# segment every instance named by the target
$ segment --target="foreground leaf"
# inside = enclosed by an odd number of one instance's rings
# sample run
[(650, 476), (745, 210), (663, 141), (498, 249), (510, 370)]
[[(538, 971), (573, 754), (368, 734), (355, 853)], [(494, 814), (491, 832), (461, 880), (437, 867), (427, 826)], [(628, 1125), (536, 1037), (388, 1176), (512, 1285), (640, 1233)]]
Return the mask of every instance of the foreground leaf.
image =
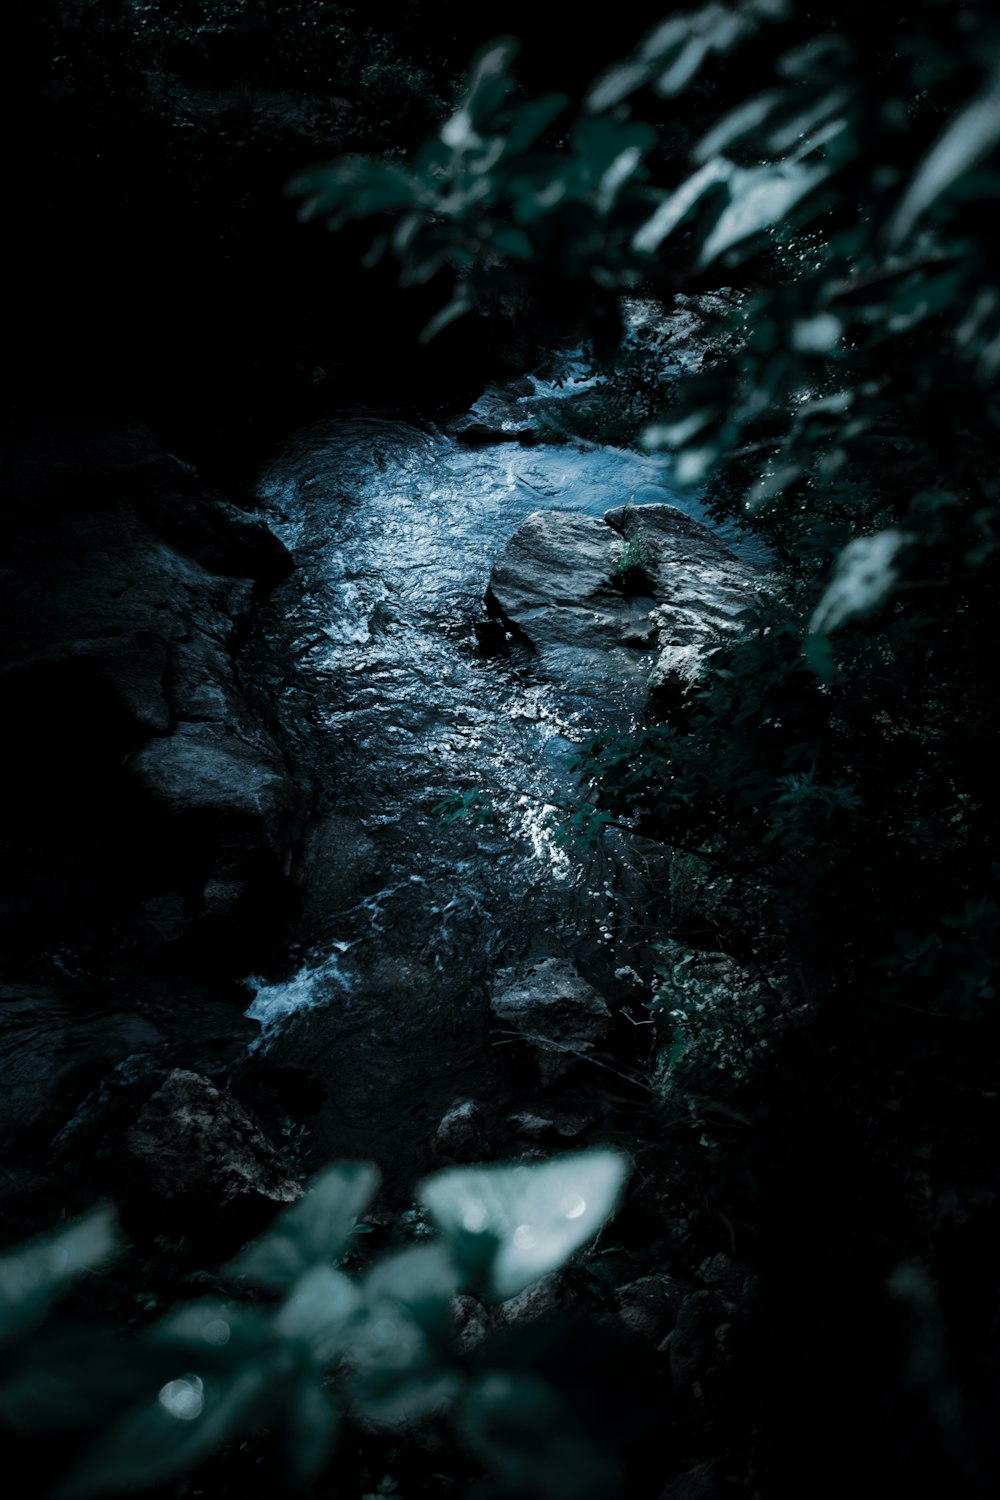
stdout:
[(497, 1298), (507, 1299), (563, 1264), (576, 1249), (593, 1237), (615, 1211), (629, 1170), (627, 1159), (611, 1150), (597, 1150), (528, 1165), (451, 1169), (427, 1179), (418, 1190), (419, 1201), (455, 1249), (457, 1261), (469, 1264), (469, 1250), (478, 1243), (485, 1245), (485, 1279), (488, 1290)]
[(476, 1383), (463, 1403), (462, 1416), (467, 1439), (482, 1461), (488, 1464), (503, 1483), (505, 1493), (542, 1500), (608, 1500), (619, 1492), (621, 1475), (614, 1456), (594, 1443), (581, 1427), (573, 1410), (545, 1382), (530, 1374), (493, 1372)]
[(166, 1383), (152, 1399), (135, 1409), (114, 1425), (57, 1491), (56, 1500), (85, 1500), (134, 1488), (153, 1486), (195, 1467), (215, 1449), (248, 1428), (263, 1412), (276, 1375), (272, 1363), (252, 1360), (225, 1376), (185, 1375)]
[(364, 1212), (376, 1190), (380, 1179), (379, 1169), (368, 1163), (338, 1163), (317, 1175), (302, 1200), (282, 1213), (273, 1228), (246, 1248), (231, 1265), (231, 1270), (263, 1285), (278, 1289), (290, 1286), (312, 1266), (331, 1263), (341, 1254), (360, 1214)]
[(44, 1316), (53, 1300), (83, 1274), (105, 1263), (117, 1253), (119, 1245), (114, 1214), (110, 1209), (101, 1208), (56, 1233), (39, 1238), (0, 1259), (0, 1342), (13, 1337)]

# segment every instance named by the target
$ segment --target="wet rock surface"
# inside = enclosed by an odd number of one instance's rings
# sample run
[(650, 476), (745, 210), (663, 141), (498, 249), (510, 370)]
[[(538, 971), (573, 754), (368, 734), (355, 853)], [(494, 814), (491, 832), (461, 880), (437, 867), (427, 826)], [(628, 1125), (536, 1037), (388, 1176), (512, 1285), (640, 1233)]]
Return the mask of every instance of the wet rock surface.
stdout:
[(684, 1291), (673, 1278), (665, 1275), (650, 1275), (639, 1278), (620, 1287), (615, 1291), (615, 1303), (619, 1318), (628, 1331), (645, 1342), (658, 1345), (672, 1332), (676, 1324), (679, 1311), (684, 1301)]
[(493, 1017), (499, 1027), (515, 1032), (535, 1054), (542, 1082), (549, 1083), (567, 1072), (606, 1038), (613, 1025), (612, 1014), (603, 996), (583, 978), (574, 965), (558, 958), (539, 960), (522, 971), (502, 970), (495, 975), (497, 988), (490, 1002)]
[(290, 557), (264, 523), (209, 491), (190, 467), (162, 450), (149, 430), (129, 422), (57, 425), (40, 420), (20, 435), (4, 477), (11, 517), (0, 619), (3, 644), (0, 689), (8, 722), (17, 724), (6, 828), (11, 845), (30, 851), (1, 909), (9, 953), (30, 936), (88, 946), (112, 940), (110, 927), (144, 902), (158, 911), (143, 935), (173, 941), (195, 937), (202, 916), (237, 921), (252, 910), (265, 886), (273, 894), (294, 832), (295, 798), (281, 750), (249, 699), (235, 660), (257, 593), (290, 569)]
[(273, 1145), (239, 1103), (202, 1076), (189, 1070), (173, 1069), (145, 1102), (123, 1139), (129, 1175), (134, 1177), (134, 1190), (166, 1216), (179, 1208), (187, 1213), (202, 1211), (228, 1217), (244, 1228), (265, 1224), (279, 1206), (296, 1202), (303, 1189), (291, 1176)]
[(0, 985), (0, 1015), (3, 1027), (3, 1048), (0, 1063), (0, 1147), (11, 1156), (22, 1147), (29, 1148), (61, 1122), (66, 1096), (85, 1092), (93, 1081), (136, 1052), (155, 1052), (165, 1039), (162, 1030), (150, 1019), (132, 1010), (106, 1010), (90, 1015), (59, 985), (26, 983)]
[(484, 1112), (475, 1100), (457, 1100), (442, 1119), (434, 1135), (433, 1144), (435, 1151), (443, 1161), (460, 1162), (473, 1162), (486, 1156), (489, 1150), (485, 1127)]
[(559, 511), (540, 511), (528, 516), (493, 565), (487, 598), (490, 610), (535, 649), (541, 669), (573, 689), (615, 702), (625, 684), (640, 706), (650, 685), (685, 685), (696, 677), (705, 650), (720, 633), (733, 629), (741, 613), (750, 605), (758, 575), (702, 524), (670, 505), (645, 504), (611, 509), (602, 519)]

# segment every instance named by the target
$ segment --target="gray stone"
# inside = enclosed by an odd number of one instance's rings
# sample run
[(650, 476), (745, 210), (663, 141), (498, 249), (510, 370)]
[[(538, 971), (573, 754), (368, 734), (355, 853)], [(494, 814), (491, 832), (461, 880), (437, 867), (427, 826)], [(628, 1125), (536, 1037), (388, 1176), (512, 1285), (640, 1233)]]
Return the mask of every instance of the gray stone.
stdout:
[(678, 1312), (676, 1325), (669, 1337), (669, 1362), (672, 1382), (678, 1394), (690, 1394), (718, 1364), (719, 1350), (715, 1329), (727, 1322), (729, 1309), (726, 1301), (717, 1291), (701, 1290), (690, 1293), (684, 1300)]
[(5, 985), (0, 985), (0, 1022), (5, 1044), (0, 1055), (0, 1145), (13, 1158), (21, 1139), (45, 1124), (60, 1125), (88, 1076), (103, 1068), (109, 1069), (136, 1051), (156, 1049), (163, 1041), (163, 1033), (149, 1020), (125, 1009), (82, 1016), (68, 997), (50, 985)]
[(460, 442), (473, 446), (512, 441), (530, 442), (535, 440), (535, 423), (532, 413), (520, 405), (518, 397), (524, 395), (530, 382), (513, 382), (506, 387), (490, 386), (474, 403), (467, 413), (447, 420), (443, 425), (446, 432)]
[[(490, 611), (535, 648), (539, 668), (574, 692), (612, 702), (640, 705), (650, 685), (686, 688), (697, 675), (707, 647), (737, 624), (737, 617), (752, 601), (757, 572), (739, 559), (707, 528), (671, 505), (656, 504), (610, 510), (602, 520), (575, 512), (540, 511), (528, 516), (495, 562), (486, 599)], [(618, 571), (629, 538), (638, 545), (641, 537), (642, 568), (624, 577)]]
[(685, 1295), (674, 1279), (666, 1275), (650, 1275), (638, 1279), (618, 1289), (614, 1295), (620, 1321), (629, 1331), (645, 1341), (657, 1345), (673, 1330)]
[(737, 1492), (737, 1487), (715, 1476), (708, 1466), (700, 1466), (671, 1480), (660, 1493), (658, 1500), (723, 1500)]
[(237, 1206), (275, 1209), (301, 1198), (302, 1187), (290, 1176), (280, 1156), (242, 1106), (198, 1073), (174, 1068), (143, 1106), (135, 1122), (125, 1133), (125, 1149), (144, 1192), (153, 1195), (162, 1203), (177, 1200), (223, 1210)]
[(682, 688), (694, 681), (700, 671), (706, 647), (736, 628), (740, 616), (753, 601), (753, 587), (760, 581), (757, 571), (741, 560), (709, 529), (671, 505), (655, 504), (607, 511), (604, 521), (624, 537), (643, 537), (649, 561), (644, 567), (651, 584), (654, 605), (649, 619), (655, 633), (657, 658), (652, 675), (654, 685), (661, 686), (671, 681)]
[(727, 1254), (718, 1253), (704, 1260), (698, 1268), (698, 1276), (707, 1287), (720, 1292), (735, 1306), (741, 1306), (754, 1297), (758, 1289), (758, 1281), (755, 1275)]
[(496, 977), (498, 987), (491, 1001), (492, 1013), (497, 1024), (518, 1034), (534, 1048), (543, 1083), (565, 1074), (579, 1058), (587, 1056), (608, 1033), (612, 1024), (611, 1013), (603, 997), (579, 973), (574, 965), (562, 959), (548, 958), (536, 962), (523, 971), (501, 971)]
[(286, 773), (263, 756), (260, 749), (218, 725), (183, 723), (171, 735), (152, 739), (129, 759), (129, 766), (138, 783), (172, 816), (207, 817), (225, 826), (219, 829), (225, 843), (260, 845), (275, 850), (281, 847), (290, 815)]
[(552, 1274), (529, 1286), (515, 1296), (497, 1304), (493, 1312), (494, 1320), (498, 1326), (507, 1327), (523, 1322), (529, 1322), (556, 1311), (564, 1301), (562, 1278), (558, 1272)]
[[(5, 718), (21, 727), (11, 746), (15, 779), (43, 811), (22, 871), (20, 904), (25, 911), (51, 900), (49, 873), (56, 862), (81, 889), (64, 893), (60, 915), (68, 945), (91, 942), (95, 885), (116, 885), (116, 857), (128, 863), (138, 900), (181, 894), (187, 913), (182, 923), (147, 924), (151, 943), (189, 936), (197, 922), (221, 906), (213, 895), (198, 917), (190, 893), (212, 879), (246, 881), (246, 895), (221, 905), (259, 915), (281, 877), (297, 829), (290, 779), (269, 729), (244, 694), (237, 659), (240, 630), (254, 603), (256, 581), (270, 583), (289, 571), (291, 557), (262, 521), (211, 492), (191, 467), (163, 452), (145, 428), (44, 415), (28, 422), (10, 457), (9, 569), (0, 596), (0, 628), (7, 644), (0, 689)], [(96, 819), (102, 807), (112, 836), (100, 862), (92, 858)], [(131, 772), (147, 797), (136, 797)]]
[(579, 1139), (593, 1122), (591, 1118), (573, 1115), (557, 1114), (542, 1116), (530, 1111), (519, 1111), (509, 1115), (506, 1122), (509, 1128), (522, 1138), (532, 1142), (547, 1143), (567, 1142)]
[(452, 1299), (452, 1308), (455, 1342), (460, 1353), (468, 1353), (477, 1348), (484, 1342), (490, 1330), (490, 1319), (486, 1308), (474, 1297), (464, 1294), (456, 1294)]
[(434, 1150), (442, 1157), (457, 1162), (470, 1162), (482, 1159), (487, 1151), (483, 1112), (475, 1099), (456, 1100), (441, 1120), (433, 1139)]

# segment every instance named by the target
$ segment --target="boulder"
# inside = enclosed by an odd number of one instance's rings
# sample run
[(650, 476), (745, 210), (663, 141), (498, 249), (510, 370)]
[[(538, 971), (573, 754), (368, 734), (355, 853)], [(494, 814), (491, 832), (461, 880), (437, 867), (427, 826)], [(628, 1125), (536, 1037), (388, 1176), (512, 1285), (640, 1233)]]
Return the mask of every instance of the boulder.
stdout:
[(0, 1145), (13, 1163), (32, 1136), (47, 1138), (63, 1121), (79, 1095), (93, 1086), (94, 1078), (133, 1054), (158, 1049), (164, 1042), (163, 1034), (151, 1020), (131, 1010), (102, 1008), (95, 1013), (83, 1014), (72, 996), (53, 984), (0, 984), (0, 1022), (5, 1040), (0, 1057)]
[(182, 818), (213, 833), (219, 849), (250, 847), (281, 851), (291, 812), (287, 777), (268, 755), (238, 735), (214, 724), (183, 723), (170, 735), (154, 738), (129, 759), (128, 765), (136, 781), (170, 817)]
[(668, 1275), (648, 1275), (640, 1278), (618, 1289), (615, 1294), (615, 1301), (620, 1321), (629, 1331), (646, 1342), (657, 1345), (673, 1330), (684, 1295), (677, 1282)]
[(263, 1132), (240, 1104), (198, 1073), (174, 1068), (146, 1101), (125, 1136), (125, 1149), (135, 1183), (145, 1199), (155, 1199), (160, 1208), (199, 1209), (237, 1219), (248, 1231), (264, 1224), (277, 1209), (300, 1198), (303, 1191)]
[(586, 1057), (608, 1033), (612, 1025), (612, 1016), (606, 1002), (599, 992), (582, 977), (573, 963), (557, 958), (538, 960), (523, 971), (501, 970), (496, 977), (497, 987), (491, 1002), (491, 1011), (497, 1024), (520, 1035), (534, 1050), (542, 1080), (547, 1083), (569, 1071), (581, 1057)]
[(487, 1152), (488, 1147), (484, 1129), (485, 1123), (482, 1109), (473, 1098), (456, 1101), (445, 1114), (437, 1128), (433, 1140), (434, 1151), (442, 1158), (457, 1162), (471, 1162), (483, 1159)]
[(487, 595), (487, 609), (534, 648), (540, 669), (575, 692), (625, 706), (640, 707), (650, 685), (684, 688), (697, 676), (706, 648), (723, 632), (730, 631), (751, 602), (758, 573), (735, 556), (713, 532), (672, 505), (654, 504), (612, 509), (601, 519), (576, 512), (540, 511), (528, 516), (495, 562)]
[(511, 1327), (517, 1324), (527, 1323), (556, 1312), (564, 1305), (565, 1297), (564, 1280), (560, 1272), (555, 1272), (533, 1283), (514, 1296), (496, 1304), (493, 1310), (493, 1319), (497, 1327)]
[(715, 1373), (720, 1359), (720, 1343), (716, 1332), (727, 1325), (730, 1311), (726, 1300), (720, 1293), (710, 1290), (699, 1290), (690, 1293), (681, 1304), (675, 1327), (664, 1342), (668, 1350), (672, 1383), (677, 1395), (698, 1395), (705, 1381)]
[(142, 926), (146, 910), (171, 916), (145, 925), (150, 947), (193, 937), (210, 918), (212, 945), (223, 927), (261, 935), (297, 831), (294, 798), (281, 751), (244, 688), (238, 650), (260, 584), (271, 585), (292, 567), (289, 554), (262, 522), (210, 490), (191, 467), (163, 451), (148, 430), (136, 424), (54, 418), (48, 413), (26, 421), (11, 448), (8, 478), (8, 570), (0, 597), (0, 707), (19, 733), (10, 740), (13, 795), (2, 823), (19, 870), (17, 884), (1, 907), (6, 947), (90, 946), (106, 928), (105, 912), (113, 909)]
[(649, 581), (653, 603), (650, 620), (655, 631), (657, 657), (652, 674), (653, 686), (675, 685), (684, 688), (698, 676), (706, 647), (736, 627), (742, 615), (750, 606), (761, 577), (753, 567), (738, 558), (714, 532), (672, 505), (655, 504), (611, 509), (604, 516), (606, 524), (644, 556), (643, 571)]
[(470, 1353), (484, 1342), (490, 1331), (490, 1316), (486, 1307), (474, 1297), (466, 1294), (456, 1294), (452, 1299), (452, 1312), (454, 1323), (454, 1340), (460, 1354)]
[(508, 1115), (505, 1123), (510, 1131), (519, 1139), (536, 1144), (564, 1145), (579, 1140), (593, 1123), (593, 1116), (583, 1116), (559, 1113), (548, 1113), (543, 1116), (533, 1111), (523, 1110)]
[(532, 412), (521, 404), (521, 398), (532, 393), (534, 387), (530, 380), (523, 378), (502, 386), (490, 385), (465, 414), (449, 419), (443, 424), (445, 432), (467, 446), (480, 446), (502, 442), (516, 442), (529, 443), (537, 441), (535, 420)]

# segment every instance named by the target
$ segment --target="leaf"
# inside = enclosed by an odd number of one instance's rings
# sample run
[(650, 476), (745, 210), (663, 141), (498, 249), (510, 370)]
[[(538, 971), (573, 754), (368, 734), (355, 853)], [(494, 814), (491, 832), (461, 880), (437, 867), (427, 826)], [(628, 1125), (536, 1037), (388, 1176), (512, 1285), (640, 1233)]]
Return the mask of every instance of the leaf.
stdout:
[(364, 1283), (364, 1298), (370, 1304), (393, 1302), (406, 1309), (422, 1327), (441, 1332), (450, 1327), (452, 1298), (459, 1289), (459, 1274), (446, 1246), (439, 1242), (434, 1244), (412, 1246), (381, 1261), (369, 1274)]
[(299, 218), (306, 220), (324, 214), (332, 214), (335, 226), (339, 227), (350, 218), (360, 218), (410, 207), (421, 200), (418, 182), (411, 172), (397, 163), (357, 157), (346, 157), (328, 166), (316, 167), (299, 174), (288, 183), (287, 192), (292, 195), (309, 195), (299, 211)]
[(630, 1168), (625, 1156), (610, 1150), (594, 1150), (545, 1162), (510, 1166), (450, 1169), (425, 1180), (418, 1189), (418, 1200), (458, 1253), (461, 1262), (470, 1240), (484, 1242), (488, 1252), (487, 1288), (499, 1299), (508, 1299), (561, 1265), (585, 1242), (594, 1236), (615, 1210)]
[(690, 33), (694, 17), (686, 15), (679, 17), (670, 17), (658, 24), (644, 40), (640, 49), (640, 55), (645, 61), (660, 62), (667, 53), (683, 45)]
[(562, 93), (550, 93), (536, 100), (519, 103), (513, 116), (513, 121), (508, 131), (504, 154), (509, 157), (520, 154), (527, 150), (553, 121), (565, 110), (569, 103), (569, 96)]
[(519, 260), (530, 261), (533, 256), (533, 247), (527, 233), (513, 225), (502, 225), (492, 233), (491, 240), (493, 247), (503, 254)]
[(201, 1376), (190, 1374), (166, 1383), (155, 1397), (130, 1412), (106, 1433), (56, 1492), (56, 1500), (83, 1500), (133, 1488), (149, 1488), (193, 1468), (216, 1448), (246, 1429), (267, 1403), (262, 1398), (274, 1388), (275, 1367), (265, 1361), (249, 1361), (224, 1376)]
[(888, 529), (869, 536), (856, 538), (843, 548), (837, 560), (832, 579), (813, 613), (809, 628), (812, 635), (826, 635), (847, 621), (870, 613), (884, 603), (896, 586), (899, 576), (895, 563), (900, 551), (912, 538), (897, 529)]
[(845, 108), (851, 98), (851, 91), (846, 87), (832, 89), (807, 103), (794, 98), (787, 99), (787, 108), (779, 112), (779, 118), (772, 123), (766, 134), (765, 146), (772, 155), (780, 156), (793, 149), (801, 151), (800, 143), (808, 141), (811, 133)]
[(472, 294), (465, 288), (460, 286), (456, 290), (451, 299), (442, 309), (429, 320), (419, 335), (419, 341), (424, 344), (428, 343), (447, 326), (471, 310), (475, 304)]
[(626, 175), (631, 175), (644, 154), (655, 146), (657, 137), (653, 128), (640, 122), (623, 122), (607, 116), (596, 118), (583, 116), (576, 122), (573, 132), (573, 145), (589, 180), (598, 184), (598, 190), (609, 172), (619, 174), (623, 171), (622, 156), (626, 156), (629, 164)]
[(118, 1411), (134, 1399), (137, 1389), (155, 1388), (173, 1373), (177, 1364), (167, 1351), (139, 1344), (102, 1325), (75, 1324), (38, 1328), (18, 1351), (17, 1361), (0, 1382), (0, 1426), (27, 1435), (61, 1432), (65, 1436), (67, 1429), (86, 1428), (92, 1433), (106, 1423), (110, 1412)]
[(687, 216), (709, 190), (730, 180), (737, 169), (728, 161), (720, 157), (709, 161), (659, 205), (653, 215), (640, 228), (633, 237), (633, 248), (640, 254), (654, 253), (663, 241)]
[(206, 1362), (231, 1364), (251, 1354), (257, 1354), (274, 1341), (269, 1320), (257, 1309), (232, 1303), (206, 1299), (174, 1308), (150, 1330), (148, 1336), (152, 1345), (187, 1353), (199, 1368)]
[(519, 49), (518, 41), (509, 37), (500, 37), (485, 45), (476, 55), (471, 66), (468, 84), (460, 107), (441, 127), (440, 135), (442, 142), (457, 153), (478, 146), (481, 140), (479, 129), (513, 88), (513, 82), (507, 74), (507, 68)]
[(329, 1266), (317, 1265), (307, 1272), (297, 1283), (276, 1315), (274, 1329), (280, 1337), (304, 1344), (313, 1362), (326, 1369), (343, 1351), (362, 1300), (360, 1290), (349, 1277)]
[(649, 451), (655, 451), (664, 447), (680, 448), (687, 444), (690, 440), (712, 423), (718, 416), (717, 408), (708, 407), (688, 413), (673, 420), (655, 422), (645, 427), (640, 434), (641, 445)]
[(459, 1287), (460, 1275), (445, 1244), (411, 1246), (377, 1265), (364, 1282), (365, 1315), (353, 1330), (348, 1356), (353, 1403), (370, 1418), (393, 1425), (405, 1423), (438, 1410), (456, 1395), (459, 1378), (444, 1362), (453, 1329), (452, 1298)]
[(785, 52), (776, 62), (776, 71), (782, 76), (794, 81), (825, 81), (835, 73), (842, 73), (853, 64), (850, 40), (840, 32), (832, 32), (809, 39), (804, 43)]
[(329, 1264), (339, 1256), (354, 1228), (355, 1220), (365, 1209), (376, 1191), (380, 1178), (378, 1169), (368, 1163), (338, 1163), (317, 1174), (302, 1200), (283, 1212), (270, 1230), (247, 1247), (230, 1266), (231, 1271), (277, 1290), (291, 1285), (316, 1264)]
[(120, 1245), (114, 1212), (107, 1208), (100, 1208), (65, 1228), (32, 1241), (0, 1259), (0, 1342), (12, 1338), (44, 1316), (53, 1300), (86, 1272), (104, 1264), (118, 1252)]
[(901, 201), (893, 212), (886, 230), (888, 244), (896, 248), (908, 236), (918, 220), (961, 175), (977, 165), (1000, 141), (1000, 67), (984, 87), (949, 123), (917, 168)]
[(822, 681), (829, 682), (836, 677), (836, 666), (828, 637), (822, 634), (812, 633), (807, 636), (804, 645), (804, 654), (811, 668)]
[(340, 1426), (340, 1411), (329, 1393), (314, 1374), (309, 1373), (302, 1376), (291, 1397), (286, 1420), (289, 1458), (293, 1481), (303, 1485), (314, 1479), (323, 1471), (334, 1449)]
[(656, 91), (663, 96), (670, 97), (682, 91), (700, 69), (711, 48), (710, 40), (693, 35), (681, 46), (667, 68), (658, 77), (655, 84)]
[(725, 116), (692, 150), (692, 159), (699, 163), (705, 163), (734, 143), (748, 135), (766, 120), (770, 114), (780, 106), (786, 96), (781, 90), (771, 90), (745, 102)]
[(727, 251), (779, 223), (809, 193), (830, 175), (826, 164), (807, 166), (797, 164), (791, 167), (783, 166), (733, 171), (729, 184), (730, 198), (701, 247), (697, 264), (704, 267)]
[(591, 87), (586, 99), (586, 107), (594, 113), (601, 112), (619, 103), (631, 93), (644, 86), (651, 79), (652, 71), (647, 62), (634, 60), (616, 65), (600, 76)]
[(540, 1378), (527, 1373), (494, 1371), (477, 1381), (463, 1402), (460, 1416), (467, 1440), (480, 1459), (491, 1467), (500, 1479), (505, 1493), (545, 1500), (608, 1500), (619, 1492), (621, 1477), (618, 1464), (613, 1455), (595, 1443), (583, 1430), (572, 1408)]

